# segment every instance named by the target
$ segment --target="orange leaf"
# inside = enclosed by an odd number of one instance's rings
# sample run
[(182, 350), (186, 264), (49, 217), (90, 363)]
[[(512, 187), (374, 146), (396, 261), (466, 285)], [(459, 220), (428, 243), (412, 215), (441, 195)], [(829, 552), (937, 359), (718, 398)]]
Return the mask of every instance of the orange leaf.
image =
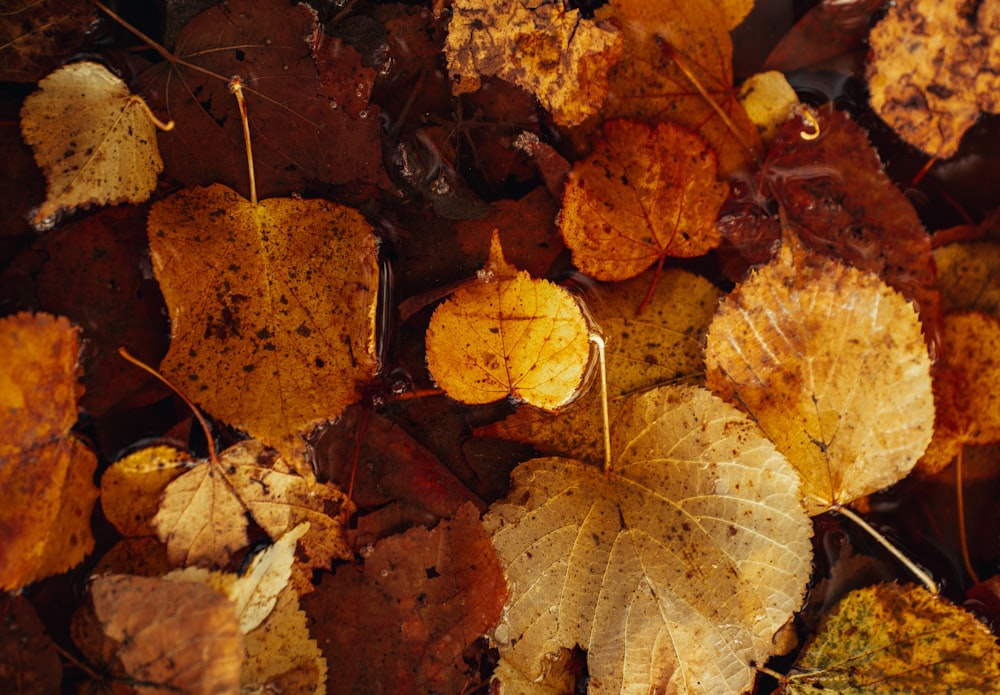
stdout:
[(78, 333), (65, 318), (21, 313), (0, 321), (0, 355), (4, 355), (0, 375), (0, 490), (4, 490), (4, 503), (0, 509), (0, 589), (14, 589), (75, 566), (93, 548), (94, 540), (88, 523), (97, 492), (93, 480), (97, 457), (69, 431), (77, 419)]

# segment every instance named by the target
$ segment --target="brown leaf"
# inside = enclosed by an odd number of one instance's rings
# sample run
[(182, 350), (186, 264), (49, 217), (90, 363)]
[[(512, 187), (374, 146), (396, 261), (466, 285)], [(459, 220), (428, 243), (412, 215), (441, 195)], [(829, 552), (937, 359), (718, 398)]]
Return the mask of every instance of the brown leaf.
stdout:
[(938, 272), (938, 285), (941, 291), (943, 309), (948, 312), (976, 310), (988, 313), (1000, 320), (1000, 243), (985, 241), (962, 244), (950, 244), (934, 250), (933, 256)]
[(60, 691), (62, 676), (62, 667), (56, 647), (30, 602), (24, 597), (6, 593), (0, 596), (0, 691), (25, 695), (46, 695)]
[(0, 15), (0, 80), (7, 81), (32, 82), (41, 79), (44, 75), (58, 67), (80, 49), (86, 34), (95, 18), (94, 5), (88, 0), (10, 0)]
[(858, 0), (850, 2), (839, 2), (835, 0), (825, 0), (813, 6), (773, 48), (765, 61), (764, 69), (781, 71), (785, 73), (819, 64), (843, 54), (863, 48), (868, 34), (872, 15), (884, 5), (884, 0)]
[(454, 518), (429, 531), (420, 527), (379, 542), (365, 561), (363, 568), (341, 567), (333, 578), (326, 576), (317, 590), (302, 599), (303, 607), (314, 622), (315, 635), (330, 663), (329, 693), (405, 694), (419, 692), (458, 693), (464, 684), (466, 667), (461, 658), (463, 650), (497, 621), (506, 593), (506, 585), (496, 555), (472, 505), (464, 504)]

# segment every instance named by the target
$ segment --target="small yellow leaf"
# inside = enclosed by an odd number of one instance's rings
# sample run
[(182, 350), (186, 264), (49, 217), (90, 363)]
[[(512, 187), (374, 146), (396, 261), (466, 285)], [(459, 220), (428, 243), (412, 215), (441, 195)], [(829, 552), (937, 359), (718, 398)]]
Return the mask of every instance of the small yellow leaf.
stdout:
[(119, 460), (109, 467), (100, 478), (101, 488), (100, 500), (105, 516), (124, 537), (152, 536), (156, 533), (150, 522), (159, 509), (160, 498), (167, 485), (190, 468), (190, 456), (185, 452), (170, 446), (155, 446), (139, 450)]
[(764, 142), (769, 143), (773, 138), (779, 127), (789, 119), (795, 106), (799, 104), (797, 94), (788, 82), (783, 73), (776, 71), (769, 71), (753, 75), (742, 83), (739, 92), (739, 98), (750, 119), (757, 127)]
[(158, 150), (156, 129), (140, 97), (132, 95), (124, 82), (98, 63), (82, 62), (64, 66), (42, 80), (37, 91), (25, 100), (21, 113), (21, 128), (24, 139), (33, 149), (36, 161), (44, 171), (48, 184), (48, 194), (45, 201), (33, 215), (32, 223), (41, 230), (53, 226), (60, 211), (86, 205), (145, 201), (155, 188), (157, 177), (164, 167)]

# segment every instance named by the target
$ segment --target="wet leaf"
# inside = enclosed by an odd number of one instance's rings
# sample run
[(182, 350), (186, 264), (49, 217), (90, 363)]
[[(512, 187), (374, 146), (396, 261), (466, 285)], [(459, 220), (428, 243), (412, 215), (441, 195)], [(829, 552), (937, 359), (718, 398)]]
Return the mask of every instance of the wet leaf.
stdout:
[(163, 168), (156, 140), (156, 129), (139, 97), (132, 94), (125, 83), (101, 65), (90, 61), (66, 65), (39, 82), (39, 90), (26, 99), (21, 111), (21, 131), (26, 142), (32, 147), (36, 161), (45, 174), (48, 185), (47, 198), (32, 215), (32, 222), (38, 229), (48, 229), (54, 225), (60, 212), (94, 204), (114, 204), (145, 201), (155, 188), (158, 175)]
[(715, 154), (697, 134), (671, 123), (661, 123), (654, 128), (635, 121), (614, 120), (604, 123), (603, 138), (595, 142), (593, 154), (573, 167), (566, 184), (560, 221), (560, 229), (568, 247), (573, 251), (573, 263), (584, 272), (600, 280), (623, 280), (634, 276), (668, 256), (685, 257), (701, 255), (718, 245), (721, 236), (713, 224), (728, 193), (728, 186), (716, 179), (717, 169)]
[(153, 265), (171, 315), (172, 335), (170, 349), (159, 368), (211, 414), (286, 452), (305, 446), (298, 434), (322, 421), (335, 418), (358, 397), (357, 388), (375, 374), (375, 308), (379, 271), (373, 230), (356, 210), (321, 200), (269, 199), (254, 205), (222, 185), (182, 191), (152, 206), (148, 226)]
[(507, 590), (499, 564), (472, 504), (464, 504), (451, 521), (443, 522), (431, 531), (419, 527), (377, 543), (361, 568), (341, 567), (333, 577), (326, 576), (316, 591), (303, 598), (303, 606), (314, 622), (315, 634), (330, 664), (329, 692), (334, 693), (370, 693), (459, 692), (464, 684), (466, 667), (461, 658), (463, 650), (498, 620)]
[(596, 22), (581, 17), (579, 10), (562, 7), (559, 3), (542, 2), (534, 5), (526, 0), (506, 0), (488, 6), (473, 0), (457, 0), (453, 5), (445, 52), (455, 95), (479, 89), (481, 77), (495, 76), (517, 85), (536, 95), (558, 124), (569, 126), (577, 125), (598, 111), (607, 93), (607, 71), (621, 56), (622, 44), (618, 29), (611, 22)]
[(95, 16), (93, 5), (87, 0), (10, 0), (0, 15), (0, 80), (7, 81), (32, 82), (40, 79), (78, 51)]
[(876, 695), (892, 693), (924, 693), (932, 683), (934, 692), (977, 693), (992, 689), (1000, 677), (1000, 649), (987, 628), (969, 613), (931, 594), (921, 587), (880, 584), (851, 592), (829, 615), (816, 637), (806, 647), (789, 676), (785, 692), (795, 695), (822, 692)]
[(872, 15), (884, 5), (884, 0), (853, 0), (849, 2), (841, 2), (837, 0), (823, 0), (811, 8), (781, 40), (772, 50), (765, 62), (764, 69), (781, 71), (785, 73), (820, 64), (849, 52), (864, 48), (868, 34)]
[(503, 659), (531, 681), (543, 676), (548, 658), (577, 644), (587, 650), (591, 693), (643, 692), (739, 692), (750, 687), (754, 677), (753, 663), (763, 663), (774, 650), (772, 637), (799, 606), (810, 570), (810, 524), (800, 504), (796, 472), (747, 417), (701, 388), (662, 387), (630, 398), (612, 432), (612, 462), (608, 472), (571, 459), (534, 459), (515, 468), (509, 498), (494, 505), (485, 520), (512, 589), (502, 621), (492, 634)]
[(98, 491), (92, 482), (97, 463), (95, 455), (70, 430), (77, 418), (79, 341), (77, 331), (65, 318), (46, 315), (17, 314), (0, 320), (0, 355), (4, 356), (0, 372), (0, 489), (5, 490), (5, 503), (0, 509), (0, 589), (18, 589), (36, 580), (64, 571), (78, 564), (95, 545), (89, 518)]
[(557, 409), (577, 394), (590, 353), (587, 323), (576, 301), (568, 291), (548, 281), (531, 279), (525, 271), (516, 272), (505, 263), (495, 234), (490, 259), (503, 270), (491, 272), (480, 281), (458, 290), (433, 313), (426, 337), (428, 367), (433, 378), (453, 398), (465, 403), (489, 403), (511, 396), (545, 409)]
[(775, 71), (756, 73), (745, 80), (741, 85), (739, 91), (739, 99), (751, 121), (757, 126), (763, 142), (770, 143), (779, 129), (791, 116), (794, 108), (799, 104), (798, 97), (783, 73)]
[(934, 250), (933, 257), (938, 270), (938, 282), (942, 295), (943, 310), (950, 312), (976, 310), (991, 314), (1000, 320), (1000, 244), (993, 242), (975, 242), (966, 244), (950, 244)]
[(907, 475), (929, 444), (934, 417), (928, 352), (914, 307), (874, 275), (825, 259), (810, 257), (787, 241), (776, 259), (746, 280), (722, 303), (709, 329), (706, 348), (708, 383), (715, 392), (741, 404), (803, 477), (803, 493), (809, 514), (817, 514), (893, 484)]
[(61, 691), (62, 669), (58, 651), (31, 603), (24, 597), (7, 593), (0, 596), (0, 691), (29, 695), (45, 695)]
[(893, 4), (886, 15), (872, 30), (869, 37), (872, 54), (867, 76), (873, 109), (906, 141), (935, 157), (946, 159), (957, 153), (962, 135), (978, 119), (981, 112), (1000, 113), (1000, 48), (993, 39), (1000, 30), (1000, 7), (990, 1), (970, 6), (960, 1), (906, 0)]

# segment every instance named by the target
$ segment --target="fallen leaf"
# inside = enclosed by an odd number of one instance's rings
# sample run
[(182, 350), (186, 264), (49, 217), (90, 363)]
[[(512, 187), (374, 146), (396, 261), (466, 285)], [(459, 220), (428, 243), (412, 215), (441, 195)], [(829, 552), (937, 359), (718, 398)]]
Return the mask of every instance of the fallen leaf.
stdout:
[(806, 647), (788, 676), (784, 692), (794, 695), (804, 695), (818, 692), (882, 694), (927, 692), (932, 684), (934, 692), (976, 693), (992, 690), (1000, 679), (1000, 649), (987, 628), (969, 613), (931, 594), (921, 587), (879, 584), (851, 592), (827, 617), (818, 634)]
[(94, 7), (89, 0), (10, 0), (0, 15), (0, 81), (34, 82), (38, 80), (79, 51), (95, 17)]
[(976, 122), (981, 112), (1000, 113), (1000, 47), (993, 38), (1000, 32), (1000, 7), (991, 2), (968, 5), (961, 1), (905, 0), (893, 4), (869, 35), (872, 57), (869, 63), (867, 77), (872, 107), (906, 142), (937, 158), (946, 159), (956, 154), (964, 132)]
[(333, 557), (344, 559), (351, 555), (343, 540), (342, 522), (348, 515), (345, 510), (351, 503), (333, 486), (275, 470), (272, 457), (258, 440), (240, 442), (221, 453), (218, 458), (201, 463), (167, 485), (152, 524), (161, 540), (167, 544), (169, 560), (175, 565), (224, 566), (234, 553), (248, 544), (247, 527), (251, 520), (273, 538), (279, 538), (303, 521), (311, 523), (310, 531), (301, 541), (312, 567), (327, 567)]
[(664, 386), (631, 398), (611, 433), (613, 459), (608, 471), (570, 459), (534, 459), (516, 467), (508, 499), (496, 503), (483, 521), (502, 561), (511, 591), (501, 623), (492, 631), (502, 659), (530, 680), (539, 679), (558, 650), (579, 645), (587, 651), (591, 693), (739, 692), (752, 686), (755, 664), (764, 663), (774, 650), (772, 637), (800, 605), (811, 566), (811, 525), (800, 504), (796, 472), (748, 418), (703, 389)]
[(442, 523), (430, 531), (419, 527), (378, 542), (360, 569), (343, 565), (333, 577), (325, 576), (316, 591), (303, 598), (303, 606), (313, 622), (316, 636), (331, 666), (328, 688), (331, 693), (458, 693), (465, 683), (466, 664), (461, 659), (464, 650), (498, 620), (507, 590), (498, 561), (472, 504), (461, 505), (453, 519)]
[(604, 123), (603, 138), (596, 141), (593, 153), (573, 168), (566, 183), (559, 220), (560, 230), (573, 255), (573, 263), (586, 274), (601, 280), (623, 280), (633, 277), (655, 263), (662, 264), (666, 256), (685, 257), (702, 255), (718, 245), (721, 237), (714, 222), (728, 193), (728, 185), (717, 180), (717, 165), (714, 152), (699, 136), (683, 127), (670, 123), (660, 123), (655, 128), (636, 121), (613, 120)]
[(963, 244), (950, 244), (934, 250), (933, 257), (938, 270), (938, 285), (941, 291), (943, 311), (950, 312), (976, 310), (988, 313), (1000, 320), (1000, 245), (995, 242), (975, 242)]
[(159, 368), (212, 415), (286, 452), (305, 447), (298, 434), (322, 421), (334, 419), (358, 397), (358, 387), (375, 375), (375, 306), (380, 274), (372, 228), (356, 210), (321, 200), (269, 199), (254, 205), (224, 186), (183, 190), (151, 207), (148, 225), (153, 266), (170, 313), (172, 329), (170, 349)]
[(709, 329), (705, 355), (709, 388), (742, 406), (802, 475), (804, 500), (811, 516), (896, 483), (907, 475), (930, 442), (934, 418), (929, 356), (915, 308), (876, 276), (827, 259), (809, 257), (790, 239), (771, 263), (756, 272), (723, 301)]
[(132, 94), (125, 83), (101, 65), (93, 62), (81, 62), (64, 66), (39, 82), (37, 91), (27, 97), (21, 111), (21, 129), (23, 137), (33, 150), (36, 161), (45, 174), (48, 185), (47, 198), (32, 215), (32, 224), (40, 230), (49, 229), (55, 225), (61, 212), (93, 204), (137, 203), (147, 200), (154, 189), (163, 165), (157, 146), (156, 129), (141, 98)]
[(4, 593), (0, 598), (0, 691), (28, 695), (45, 695), (49, 693), (61, 692), (62, 670), (59, 654), (53, 641), (29, 600), (23, 596)]
[(154, 536), (156, 532), (151, 523), (160, 506), (160, 499), (167, 485), (188, 470), (191, 466), (190, 457), (186, 452), (170, 446), (154, 446), (141, 449), (115, 462), (102, 474), (100, 482), (100, 500), (104, 515), (124, 537)]
[(870, 21), (874, 13), (884, 6), (884, 0), (857, 0), (849, 2), (841, 2), (837, 0), (822, 0), (805, 13), (773, 48), (765, 61), (764, 69), (781, 71), (786, 74), (809, 66), (814, 69), (825, 62), (847, 53), (863, 49), (870, 30)]
[(799, 102), (797, 94), (788, 82), (783, 73), (776, 71), (768, 71), (755, 74), (745, 80), (739, 88), (738, 97), (751, 121), (756, 125), (764, 143), (770, 143), (780, 127), (789, 119)]
[(89, 519), (98, 492), (92, 480), (97, 464), (96, 455), (70, 431), (77, 419), (79, 341), (77, 330), (64, 318), (45, 314), (31, 315), (22, 313), (0, 319), (0, 355), (4, 356), (0, 373), (0, 489), (5, 491), (5, 504), (0, 507), (0, 590), (18, 589), (36, 580), (65, 571), (79, 563), (95, 547)]
[(565, 404), (577, 394), (590, 354), (588, 325), (577, 302), (568, 291), (548, 281), (532, 279), (525, 271), (517, 272), (505, 263), (496, 234), (491, 249), (491, 259), (502, 271), (488, 271), (482, 279), (457, 291), (433, 313), (426, 337), (427, 363), (432, 376), (451, 398), (470, 404), (490, 403), (511, 396), (545, 409), (553, 410)]
[(452, 6), (445, 51), (455, 95), (475, 91), (480, 87), (480, 77), (495, 76), (517, 85), (536, 95), (558, 124), (568, 126), (577, 125), (598, 111), (607, 93), (607, 71), (622, 55), (622, 43), (618, 30), (612, 22), (596, 22), (582, 17), (579, 9), (569, 9), (551, 1), (532, 5), (525, 0), (507, 0), (486, 6), (474, 0), (456, 0)]

